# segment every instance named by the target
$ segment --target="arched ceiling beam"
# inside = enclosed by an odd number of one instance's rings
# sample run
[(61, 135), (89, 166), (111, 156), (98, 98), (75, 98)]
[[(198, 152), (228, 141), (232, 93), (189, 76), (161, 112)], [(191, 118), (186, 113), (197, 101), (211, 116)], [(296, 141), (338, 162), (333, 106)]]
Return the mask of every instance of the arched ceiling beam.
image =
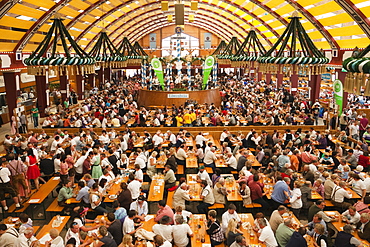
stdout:
[[(143, 20), (141, 21), (146, 21), (146, 24), (140, 25), (146, 27), (143, 29), (139, 29), (130, 33), (128, 36), (127, 36), (131, 43), (132, 42), (140, 39), (134, 39), (134, 37), (138, 35), (142, 37), (148, 34), (149, 34), (147, 30), (149, 28), (159, 23), (154, 23), (150, 20)], [(213, 32), (217, 32), (221, 34), (223, 38), (223, 39), (230, 40), (233, 35), (230, 33), (226, 33), (221, 29), (219, 29), (217, 23), (216, 23), (212, 21), (208, 20), (212, 25), (213, 26), (209, 26), (206, 30), (210, 30)], [(160, 23), (158, 24), (167, 23), (167, 18), (165, 17), (160, 17), (159, 19)], [(202, 20), (201, 23), (207, 24), (206, 19), (207, 18), (198, 18)], [(193, 23), (187, 23), (187, 25), (191, 25)], [(116, 38), (113, 42), (117, 40), (118, 38), (117, 36)], [(169, 24), (173, 25), (175, 24), (171, 23)]]
[[(215, 26), (217, 27), (210, 29), (212, 28), (208, 27), (205, 29), (208, 31), (212, 30), (212, 32), (214, 32), (216, 36), (220, 37), (219, 38), (227, 40), (227, 39), (231, 39), (232, 35), (230, 32), (228, 35), (227, 31), (218, 28), (218, 25)], [(135, 23), (143, 27), (145, 27), (149, 24), (147, 23), (155, 22), (155, 24), (159, 24), (155, 21), (167, 22), (167, 17), (163, 16), (162, 17), (158, 17), (157, 19), (153, 21), (154, 20), (149, 19), (150, 17), (147, 18), (139, 21), (139, 22)], [(88, 49), (93, 43), (97, 36), (95, 36), (88, 44), (85, 48), (86, 49)], [(133, 19), (130, 20), (130, 21), (122, 25), (122, 26), (116, 29), (120, 29), (125, 25), (129, 25), (132, 20), (133, 22)], [(113, 42), (114, 44), (121, 34), (111, 41)], [(157, 11), (158, 10), (153, 10), (149, 12)], [(143, 32), (143, 36), (147, 34)], [(130, 30), (131, 26), (127, 28), (128, 30), (129, 28)], [(172, 25), (173, 25), (173, 23), (169, 23)], [(123, 34), (126, 30), (122, 32)]]
[[(215, 19), (213, 19), (211, 20), (210, 16), (197, 13), (197, 19), (198, 17), (204, 21), (205, 23), (209, 22), (217, 27), (216, 30), (219, 30), (219, 32), (224, 34), (225, 36), (229, 37), (229, 41), (233, 35), (234, 36), (235, 35), (228, 30), (233, 30), (237, 33), (230, 25), (225, 22), (220, 22), (219, 20)], [(127, 33), (129, 29), (133, 28), (133, 26), (130, 26), (125, 29), (123, 29), (123, 25), (124, 26), (128, 23), (125, 23), (120, 27), (115, 30), (122, 30), (122, 32), (112, 41), (113, 43), (119, 38), (123, 36)], [(167, 17), (165, 16), (161, 17), (159, 17), (155, 20), (159, 19), (163, 21), (163, 22), (167, 22)], [(220, 26), (220, 24), (227, 27), (225, 29)], [(136, 25), (141, 22), (143, 21), (144, 20), (137, 22)], [(201, 17), (201, 16), (205, 16), (206, 18)], [(238, 32), (239, 36), (241, 36), (240, 32), (239, 34)], [(139, 25), (142, 26), (144, 25)], [(143, 33), (146, 34), (148, 33)], [(226, 34), (228, 33), (229, 35)]]
[(339, 5), (346, 11), (348, 15), (352, 17), (352, 18), (363, 31), (367, 36), (369, 39), (370, 37), (370, 22), (368, 18), (368, 17), (365, 16), (362, 11), (355, 6), (351, 1), (347, 0), (335, 0), (335, 2)]
[[(189, 25), (201, 28), (207, 30), (207, 31), (210, 30), (214, 32), (216, 32), (216, 30), (214, 30), (214, 27), (210, 27), (208, 24), (208, 26), (202, 22), (196, 21), (192, 22), (194, 23), (189, 24)], [(147, 34), (143, 33), (137, 32), (131, 39), (135, 40), (139, 40), (144, 36)], [(150, 29), (145, 30), (149, 33), (150, 32), (152, 32), (160, 28), (162, 26), (160, 26)], [(163, 25), (165, 26), (167, 26), (176, 25), (172, 23), (168, 23), (168, 25)], [(220, 39), (227, 40), (224, 38), (220, 37), (217, 35)], [(231, 39), (231, 37), (228, 38)], [(162, 22), (161, 25), (163, 24)]]
[(5, 0), (0, 2), (0, 19), (15, 5), (20, 1), (18, 0)]
[(38, 19), (20, 40), (17, 44), (13, 50), (13, 52), (20, 51), (22, 51), (29, 41), (33, 36), (46, 21), (48, 20), (56, 13), (67, 4), (72, 0), (61, 0), (53, 6)]
[[(264, 10), (268, 13), (272, 15), (275, 19), (280, 21), (283, 25), (287, 26), (289, 23), (282, 17), (270, 8), (259, 1), (257, 0), (249, 0), (253, 3)], [(230, 2), (229, 0), (225, 0), (226, 2)], [(243, 9), (245, 9), (244, 6)]]
[(312, 23), (316, 28), (324, 37), (330, 45), (332, 49), (338, 49), (340, 48), (338, 44), (333, 37), (326, 29), (314, 16), (298, 3), (296, 1), (292, 0), (284, 0), (288, 3), (301, 13), (306, 19)]
[[(131, 0), (127, 2), (119, 5), (105, 13), (102, 17), (95, 21), (88, 27), (76, 38), (76, 43), (99, 22), (105, 19), (105, 18), (130, 2), (134, 1), (135, 0)], [(261, 19), (246, 9), (244, 9), (245, 12), (257, 20), (276, 36), (277, 38), (280, 37), (278, 33)], [(203, 2), (200, 3), (206, 5), (215, 7), (224, 11), (230, 14), (234, 13), (230, 11), (220, 7), (215, 4), (211, 4)], [(136, 10), (135, 8), (134, 10), (130, 10), (130, 11), (117, 18), (117, 19), (107, 26), (108, 29), (110, 25), (112, 25), (117, 21), (123, 16), (128, 14)], [(158, 2), (151, 2), (149, 3), (141, 6), (137, 8), (140, 8), (145, 7), (151, 5), (158, 4)], [(252, 26), (252, 25), (239, 16), (237, 18), (250, 26)], [(266, 36), (262, 33), (256, 28), (257, 32), (265, 39), (267, 40)], [(234, 6), (235, 8), (239, 8), (240, 6), (230, 2), (230, 5)], [(211, 11), (210, 9), (205, 9), (203, 10), (210, 11)], [(75, 20), (70, 21), (75, 23)], [(93, 9), (88, 10), (92, 12)], [(217, 13), (213, 11), (212, 12), (217, 14), (219, 13)], [(272, 44), (268, 41), (271, 46)], [(226, 18), (220, 15), (222, 17), (226, 19)], [(68, 23), (67, 28), (69, 25)], [(137, 17), (132, 18), (133, 19)]]
[[(155, 14), (154, 12), (160, 11), (157, 9), (153, 9), (151, 10), (146, 12), (146, 14), (151, 13), (153, 13), (154, 14), (145, 19), (138, 22), (136, 22), (136, 18), (137, 18), (141, 17), (139, 16), (132, 18), (131, 19), (120, 26), (113, 31), (109, 33), (109, 37), (110, 36), (119, 30), (122, 33), (114, 39), (113, 42), (114, 43), (116, 39), (123, 35), (126, 31), (134, 26), (134, 25), (130, 25), (130, 22), (135, 22), (135, 25), (138, 25), (139, 22), (141, 27), (147, 24), (142, 22), (145, 21), (149, 22), (152, 20), (146, 20), (155, 16), (156, 16), (156, 12)], [(216, 28), (217, 29), (219, 33), (223, 33), (224, 34), (223, 39), (226, 37), (228, 37), (228, 35), (226, 35), (224, 31), (228, 32), (229, 34), (229, 31)], [(87, 50), (88, 46), (89, 48), (95, 39), (96, 41), (96, 37), (94, 37), (88, 44), (86, 47)], [(167, 22), (166, 16), (162, 15), (161, 20), (163, 17), (163, 21), (166, 22)], [(128, 28), (121, 31), (124, 26), (128, 26)], [(107, 30), (109, 27), (110, 26), (114, 24), (113, 22), (107, 26)], [(211, 21), (208, 19), (203, 19), (206, 21)], [(234, 29), (230, 26), (227, 26), (231, 29)], [(214, 19), (215, 21), (219, 22), (218, 20)], [(230, 34), (230, 37), (232, 37), (232, 34)], [(159, 16), (157, 19), (154, 20), (158, 20)], [(219, 26), (220, 22), (219, 24), (216, 25)], [(226, 25), (222, 23), (221, 23), (221, 24)], [(213, 24), (215, 24), (214, 21)]]

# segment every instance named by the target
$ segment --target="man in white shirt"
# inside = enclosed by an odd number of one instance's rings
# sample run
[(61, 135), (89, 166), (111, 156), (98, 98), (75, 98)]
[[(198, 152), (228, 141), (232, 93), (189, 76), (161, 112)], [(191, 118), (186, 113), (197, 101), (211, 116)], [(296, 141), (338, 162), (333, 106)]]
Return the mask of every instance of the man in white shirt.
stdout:
[(350, 199), (352, 198), (352, 194), (348, 193), (345, 189), (346, 184), (344, 181), (340, 181), (339, 184), (334, 187), (331, 196), (332, 200), (331, 200), (335, 207), (340, 208), (342, 212), (348, 208), (351, 204), (347, 202), (344, 201), (344, 198)]
[(13, 246), (17, 239), (18, 239), (19, 235), (18, 231), (14, 228), (12, 227), (8, 227), (4, 224), (0, 224), (0, 247), (9, 247)]
[(206, 171), (204, 166), (200, 166), (199, 169), (199, 171), (197, 175), (197, 182), (201, 182), (203, 180), (207, 181), (207, 184), (210, 186), (212, 186), (212, 182), (209, 175), (207, 171)]
[(164, 140), (163, 139), (161, 136), (161, 132), (160, 131), (156, 131), (158, 132), (153, 136), (152, 140), (154, 145), (154, 147), (158, 146), (158, 145), (163, 143)]
[(122, 229), (123, 231), (123, 235), (128, 234), (132, 235), (140, 228), (135, 229), (135, 225), (133, 219), (136, 217), (137, 213), (135, 210), (130, 210), (128, 213), (128, 214), (124, 221)]
[(60, 236), (59, 235), (59, 231), (56, 229), (52, 228), (49, 232), (49, 234), (51, 238), (51, 240), (45, 242), (45, 247), (64, 247), (64, 241), (62, 237)]
[(32, 247), (40, 244), (36, 237), (33, 236), (34, 232), (34, 231), (33, 227), (30, 227), (26, 229), (24, 233), (19, 235), (19, 237), (15, 242), (15, 247)]
[(185, 247), (188, 245), (189, 241), (188, 235), (190, 237), (191, 237), (195, 236), (194, 235), (188, 224), (184, 224), (184, 220), (182, 216), (181, 215), (177, 215), (175, 218), (175, 224), (173, 227), (173, 236), (174, 242), (177, 247)]
[(165, 215), (160, 219), (160, 224), (155, 224), (152, 228), (153, 232), (162, 236), (164, 239), (165, 240), (169, 242), (172, 242), (173, 238), (172, 233), (173, 233), (173, 229), (171, 225), (169, 225), (172, 220), (169, 216)]
[(139, 181), (135, 179), (134, 174), (130, 173), (129, 176), (129, 181), (130, 181), (128, 185), (128, 189), (130, 190), (131, 194), (133, 200), (135, 200), (139, 197), (140, 193), (141, 183)]
[(259, 242), (263, 243), (267, 246), (265, 247), (277, 247), (278, 245), (273, 232), (270, 226), (268, 226), (266, 221), (264, 218), (260, 218), (257, 220), (260, 228), (261, 229), (259, 233)]
[(143, 181), (143, 173), (141, 169), (139, 164), (135, 164), (135, 179), (139, 181), (141, 184)]
[(228, 209), (224, 214), (223, 212), (222, 219), (222, 226), (223, 232), (226, 232), (226, 230), (228, 226), (229, 222), (231, 219), (235, 219), (237, 223), (238, 222), (241, 222), (240, 218), (237, 213), (236, 210), (236, 206), (234, 204), (230, 204), (228, 207)]
[(228, 130), (226, 129), (225, 128), (221, 134), (220, 139), (221, 144), (223, 141), (224, 143), (225, 138), (227, 138), (228, 134)]
[(237, 168), (237, 161), (235, 157), (230, 151), (228, 154), (227, 152), (227, 157), (228, 157), (226, 161), (226, 164), (231, 168), (234, 170), (238, 169)]
[(178, 165), (186, 165), (186, 161), (187, 155), (185, 151), (185, 145), (183, 144), (182, 143), (180, 147), (177, 151), (175, 155), (176, 159)]
[(175, 146), (177, 141), (176, 137), (172, 132), (168, 130), (167, 133), (167, 135), (168, 139), (173, 146)]
[(146, 163), (142, 157), (137, 155), (139, 154), (135, 152), (134, 151), (133, 157), (135, 160), (135, 166), (137, 163), (140, 167), (140, 169), (145, 169), (146, 167)]
[(202, 132), (199, 132), (195, 139), (196, 144), (198, 144), (202, 147), (203, 147), (203, 143), (209, 140), (204, 137)]
[(214, 171), (216, 167), (215, 166), (215, 162), (217, 159), (216, 155), (215, 154), (215, 149), (216, 151), (215, 147), (211, 147), (210, 151), (206, 153), (204, 159), (204, 163), (206, 167), (211, 167), (213, 171)]

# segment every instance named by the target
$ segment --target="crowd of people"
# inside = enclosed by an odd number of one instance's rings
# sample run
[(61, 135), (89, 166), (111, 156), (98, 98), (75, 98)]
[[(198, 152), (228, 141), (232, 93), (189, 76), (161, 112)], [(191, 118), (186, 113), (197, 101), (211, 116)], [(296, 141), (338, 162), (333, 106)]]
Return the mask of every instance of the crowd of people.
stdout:
[[(140, 87), (139, 83), (106, 85), (106, 89), (94, 93), (77, 107), (59, 105), (57, 114), (50, 114), (45, 121), (57, 122), (59, 127), (81, 127), (80, 132), (72, 133), (58, 129), (51, 135), (46, 132), (6, 135), (4, 143), (7, 153), (2, 159), (0, 173), (0, 198), (3, 210), (8, 211), (11, 200), (6, 200), (5, 193), (10, 194), (17, 208), (21, 208), (32, 192), (56, 174), (62, 182), (58, 188), (58, 205), (65, 208), (63, 214), (73, 216), (64, 239), (55, 231), (50, 232), (51, 239), (44, 245), (59, 246), (132, 246), (137, 239), (151, 239), (156, 246), (187, 246), (194, 235), (189, 225), (195, 214), (206, 214), (205, 228), (213, 247), (222, 244), (233, 247), (248, 246), (248, 242), (241, 230), (241, 220), (238, 214), (246, 210), (244, 206), (256, 203), (262, 206), (256, 215), (253, 227), (259, 241), (269, 247), (308, 245), (304, 235), (310, 235), (317, 246), (362, 246), (362, 242), (351, 234), (356, 229), (360, 239), (370, 241), (370, 217), (367, 211), (360, 211), (358, 205), (367, 205), (370, 191), (369, 165), (370, 126), (366, 115), (357, 114), (356, 107), (348, 107), (341, 116), (329, 117), (317, 101), (311, 107), (305, 99), (292, 97), (288, 92), (274, 90), (263, 82), (255, 84), (238, 82), (232, 79), (224, 83), (221, 91), (223, 102), (221, 108), (210, 105), (205, 107), (192, 103), (185, 106), (159, 109), (153, 113), (136, 105), (135, 96)], [(191, 128), (203, 115), (217, 119), (211, 122), (218, 126), (217, 115), (237, 124), (243, 117), (249, 125), (284, 125), (283, 131), (254, 131), (232, 133), (225, 128), (217, 140), (220, 144), (209, 142), (202, 132), (191, 134)], [(34, 236), (33, 224), (27, 215), (22, 215), (19, 231), (5, 225), (0, 225), (0, 246), (30, 246), (38, 241)], [(153, 132), (136, 133), (134, 126), (117, 133), (108, 123), (115, 127), (123, 126), (133, 117), (138, 127), (150, 117), (155, 118), (162, 124), (168, 112), (173, 112), (176, 126), (185, 126), (176, 133), (159, 131)], [(151, 181), (159, 173), (163, 173), (165, 188), (164, 198), (157, 203), (158, 207), (154, 220), (158, 223), (149, 231), (142, 229), (151, 208), (147, 201), (148, 189), (143, 181)], [(186, 159), (190, 154), (195, 156), (199, 165), (196, 181), (201, 185), (200, 203), (192, 201), (191, 189), (185, 175), (194, 171), (185, 168), (185, 174), (177, 174), (179, 166), (186, 167)], [(339, 232), (331, 223), (339, 219), (325, 215), (324, 210), (327, 201), (331, 202), (336, 210), (341, 213), (340, 219), (348, 223)], [(308, 130), (291, 131), (288, 127), (302, 121), (309, 126), (322, 120), (332, 129), (320, 132), (313, 127)], [(231, 203), (227, 199), (226, 179), (235, 179), (242, 202)], [(121, 189), (112, 203), (104, 202), (105, 195), (113, 184), (122, 180), (122, 175), (127, 181), (120, 184)], [(209, 209), (215, 202), (226, 205), (224, 212)], [(99, 225), (91, 227), (87, 224), (95, 221), (95, 215), (104, 215), (104, 219), (99, 218)], [(216, 168), (216, 159), (223, 159), (228, 168)], [(157, 161), (165, 155), (164, 169), (156, 169)], [(307, 224), (297, 224), (292, 220), (293, 216), (301, 220), (308, 220)], [(322, 198), (318, 200), (311, 199), (312, 191), (316, 191)], [(345, 188), (350, 188), (359, 196), (357, 201)], [(142, 148), (134, 147), (141, 136), (144, 143)], [(262, 166), (253, 166), (252, 155)], [(226, 178), (220, 175), (234, 173), (236, 177)], [(185, 145), (190, 138), (194, 139), (194, 145)], [(173, 206), (165, 204), (172, 195)], [(79, 204), (66, 203), (73, 197)], [(102, 128), (101, 133), (92, 127)]]

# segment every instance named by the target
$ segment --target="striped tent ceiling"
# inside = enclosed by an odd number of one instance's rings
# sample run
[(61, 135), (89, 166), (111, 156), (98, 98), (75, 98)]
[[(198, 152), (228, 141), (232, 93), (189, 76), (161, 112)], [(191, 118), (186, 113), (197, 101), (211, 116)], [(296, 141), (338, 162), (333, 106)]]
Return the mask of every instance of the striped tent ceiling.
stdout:
[[(235, 35), (241, 42), (247, 35), (248, 30), (254, 27), (263, 44), (272, 45), (280, 36), (289, 22), (289, 18), (296, 9), (299, 13), (303, 25), (307, 32), (318, 48), (326, 49), (364, 47), (369, 44), (370, 32), (370, 1), (366, 0), (249, 0), (199, 0), (198, 10), (193, 13), (190, 9), (191, 0), (183, 2), (185, 6), (185, 32), (187, 25), (198, 27), (212, 33), (227, 42)], [(174, 11), (174, 1), (169, 1), (169, 12), (161, 12), (161, 1), (157, 0), (53, 0), (3, 0), (0, 4), (0, 51), (34, 51), (52, 24), (50, 18), (57, 12), (65, 19), (63, 23), (67, 26), (71, 34), (81, 47), (88, 50), (92, 48), (100, 31), (105, 28), (110, 38), (114, 44), (119, 44), (125, 36), (132, 42), (139, 40), (146, 35), (165, 26), (175, 25), (167, 21), (167, 15)], [(189, 22), (189, 14), (195, 14), (194, 22)]]

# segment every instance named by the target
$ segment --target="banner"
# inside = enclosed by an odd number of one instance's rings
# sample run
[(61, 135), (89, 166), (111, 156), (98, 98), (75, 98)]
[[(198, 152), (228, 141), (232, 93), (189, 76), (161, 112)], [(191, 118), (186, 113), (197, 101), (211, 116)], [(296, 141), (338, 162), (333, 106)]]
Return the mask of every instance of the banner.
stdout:
[(151, 61), (151, 64), (157, 76), (159, 82), (161, 86), (163, 91), (165, 90), (164, 78), (163, 74), (163, 70), (161, 61), (157, 58), (153, 58)]
[(339, 117), (342, 113), (343, 97), (343, 85), (341, 81), (337, 79), (333, 82), (334, 94), (334, 100), (336, 105), (338, 105), (338, 115)]
[(203, 85), (202, 89), (205, 90), (207, 86), (209, 76), (213, 68), (213, 66), (215, 62), (215, 60), (213, 56), (208, 56), (205, 61), (204, 63), (203, 74)]
[(150, 49), (155, 49), (157, 48), (156, 41), (156, 33), (153, 33), (149, 34), (150, 45)]
[(206, 49), (210, 49), (211, 47), (211, 33), (204, 33), (204, 48)]

